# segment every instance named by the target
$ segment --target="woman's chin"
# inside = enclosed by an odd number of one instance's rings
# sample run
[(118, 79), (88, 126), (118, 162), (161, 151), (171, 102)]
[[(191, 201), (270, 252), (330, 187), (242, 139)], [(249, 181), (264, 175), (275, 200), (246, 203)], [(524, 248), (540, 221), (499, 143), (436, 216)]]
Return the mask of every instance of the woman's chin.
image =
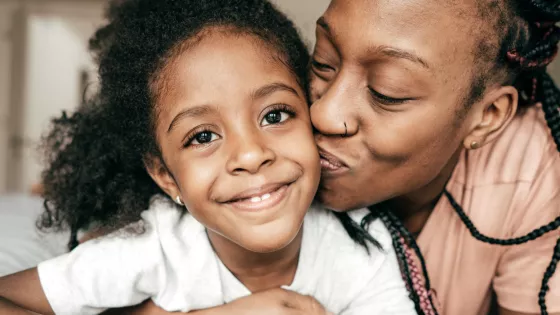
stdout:
[(342, 189), (338, 190), (321, 186), (318, 191), (316, 196), (316, 200), (330, 210), (337, 212), (344, 212), (352, 210), (361, 208), (368, 205), (363, 205), (357, 202), (359, 200), (349, 197), (353, 194), (350, 192), (346, 192)]

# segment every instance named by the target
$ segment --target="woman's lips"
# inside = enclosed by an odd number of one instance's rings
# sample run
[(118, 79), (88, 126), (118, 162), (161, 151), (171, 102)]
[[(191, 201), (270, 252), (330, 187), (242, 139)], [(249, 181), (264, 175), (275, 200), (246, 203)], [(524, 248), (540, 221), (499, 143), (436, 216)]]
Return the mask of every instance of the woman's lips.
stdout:
[(320, 161), (323, 172), (327, 171), (328, 172), (334, 172), (343, 170), (348, 168), (347, 165), (335, 156), (323, 150), (319, 150), (320, 157)]

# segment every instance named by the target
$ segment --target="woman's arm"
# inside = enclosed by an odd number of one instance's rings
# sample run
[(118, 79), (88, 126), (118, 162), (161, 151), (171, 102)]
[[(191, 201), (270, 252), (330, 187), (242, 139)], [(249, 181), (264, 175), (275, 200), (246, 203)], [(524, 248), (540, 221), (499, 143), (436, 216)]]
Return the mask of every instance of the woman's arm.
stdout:
[(54, 314), (52, 309), (41, 286), (38, 273), (37, 268), (33, 268), (18, 273), (0, 278), (0, 314), (31, 314), (30, 311), (46, 315)]

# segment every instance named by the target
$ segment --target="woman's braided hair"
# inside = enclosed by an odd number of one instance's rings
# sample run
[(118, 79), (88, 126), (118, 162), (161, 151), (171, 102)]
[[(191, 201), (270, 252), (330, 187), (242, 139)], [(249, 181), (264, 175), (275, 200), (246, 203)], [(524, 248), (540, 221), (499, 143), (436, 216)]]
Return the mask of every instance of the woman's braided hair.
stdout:
[[(487, 71), (476, 71), (478, 76), (474, 78), (468, 104), (480, 97), (490, 80), (491, 72), (504, 74), (501, 79), (503, 84), (512, 84), (519, 90), (521, 106), (532, 106), (537, 103), (541, 103), (549, 129), (557, 147), (560, 152), (560, 91), (545, 69), (557, 55), (560, 30), (555, 23), (560, 20), (560, 0), (477, 0), (480, 8), (488, 8), (490, 3), (497, 10), (498, 21), (494, 26), (499, 38), (499, 47), (494, 55), (488, 55), (476, 57), (487, 57), (491, 64)], [(405, 228), (403, 224), (384, 203), (370, 207), (371, 215), (363, 219), (362, 226), (366, 227), (373, 219), (378, 217), (388, 226), (407, 286), (411, 292), (411, 299), (416, 303), (418, 314), (438, 314), (430, 295), (428, 295), (430, 304), (421, 303), (422, 292), (431, 292), (429, 279), (425, 262), (413, 235)], [(447, 190), (441, 195), (446, 197), (473, 237), (482, 242), (504, 246), (514, 246), (534, 240), (560, 227), (560, 217), (545, 225), (534, 230), (523, 236), (510, 239), (498, 239), (486, 236), (479, 232), (462, 208)], [(539, 305), (542, 315), (548, 315), (545, 298), (549, 287), (548, 282), (553, 275), (560, 259), (560, 236), (553, 250), (551, 261), (544, 273), (540, 290), (535, 299)], [(414, 268), (406, 257), (411, 248), (420, 260), (421, 268), (425, 281), (420, 291), (413, 285), (413, 279), (418, 276), (411, 272)], [(494, 5), (499, 1), (504, 6)], [(480, 48), (488, 48), (483, 43)]]

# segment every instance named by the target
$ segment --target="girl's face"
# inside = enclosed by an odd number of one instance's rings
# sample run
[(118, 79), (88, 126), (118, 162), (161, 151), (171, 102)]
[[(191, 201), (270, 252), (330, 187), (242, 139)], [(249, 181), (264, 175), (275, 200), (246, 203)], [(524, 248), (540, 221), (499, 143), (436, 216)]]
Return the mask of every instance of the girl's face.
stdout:
[(320, 171), (319, 156), (314, 142), (305, 95), (295, 77), (271, 48), (255, 37), (230, 32), (206, 31), (202, 40), (194, 43), (164, 69), (167, 84), (159, 86), (158, 115), (156, 134), (167, 170), (163, 167), (150, 171), (160, 186), (173, 198), (179, 195), (190, 213), (212, 232), (254, 252), (271, 252), (284, 248), (296, 237), (318, 186)]
[(467, 14), (471, 8), (466, 5), (452, 5), (449, 1), (421, 0), (333, 0), (329, 8), (317, 24), (317, 42), (313, 55), (311, 78), (311, 120), (318, 132), (316, 139), (322, 159), (323, 175), (318, 196), (321, 201), (334, 209), (345, 210), (366, 206), (420, 190), (441, 179), (445, 169), (451, 169), (461, 143), (469, 132), (473, 114), (464, 110), (464, 101), (469, 91), (474, 54), (472, 52), (474, 34)]

